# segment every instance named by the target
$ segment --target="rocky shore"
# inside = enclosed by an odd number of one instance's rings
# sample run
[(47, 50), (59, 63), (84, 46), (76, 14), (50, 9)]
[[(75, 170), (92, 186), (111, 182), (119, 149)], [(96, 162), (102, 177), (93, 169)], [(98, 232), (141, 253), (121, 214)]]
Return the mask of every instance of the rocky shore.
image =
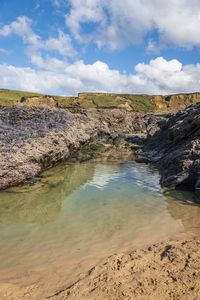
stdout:
[[(137, 152), (138, 158), (141, 162), (157, 164), (161, 168), (163, 186), (167, 188), (178, 188), (195, 189), (196, 201), (200, 199), (199, 187), (200, 165), (200, 103), (173, 114), (160, 115), (130, 111), (121, 108), (94, 108), (86, 109), (78, 107), (63, 109), (53, 107), (18, 105), (0, 109), (0, 190), (29, 181), (33, 183), (37, 180), (37, 176), (44, 170), (65, 160), (87, 145), (96, 144), (116, 143), (122, 141), (132, 145), (132, 149)], [(185, 240), (171, 241), (126, 253), (113, 255), (81, 276), (64, 289), (60, 290), (54, 295), (49, 295), (49, 299), (104, 299), (108, 300), (125, 299), (198, 299), (200, 294), (199, 271), (199, 238)]]
[[(10, 186), (19, 184), (36, 177), (41, 171), (54, 165), (66, 159), (85, 145), (92, 143), (101, 143), (112, 142), (118, 140), (124, 140), (135, 145), (142, 150), (142, 161), (156, 163), (161, 167), (162, 173), (162, 183), (164, 187), (171, 188), (194, 188), (196, 184), (196, 196), (199, 197), (200, 149), (200, 104), (198, 103), (174, 114), (160, 115), (130, 111), (118, 108), (110, 108), (100, 109), (92, 108), (88, 109), (80, 108), (61, 109), (42, 106), (33, 106), (19, 105), (4, 108), (0, 110), (0, 189), (4, 189)], [(148, 134), (146, 139), (137, 138), (137, 134)]]
[(35, 178), (41, 171), (54, 165), (66, 159), (84, 145), (91, 143), (102, 142), (115, 139), (119, 136), (129, 133), (141, 132), (146, 130), (147, 122), (150, 117), (149, 114), (130, 112), (123, 109), (75, 109), (67, 110), (38, 106), (21, 106), (19, 105), (5, 108), (0, 110), (0, 189), (4, 189), (10, 186), (16, 185)]
[(152, 123), (148, 133), (144, 148), (145, 153), (151, 162), (158, 164), (161, 168), (162, 172), (162, 185), (167, 188), (174, 188), (195, 189), (196, 197), (196, 201), (199, 201), (200, 195), (199, 191), (200, 161), (200, 103), (189, 107), (175, 114), (168, 115), (161, 121), (157, 122), (156, 126), (154, 126), (152, 132)]

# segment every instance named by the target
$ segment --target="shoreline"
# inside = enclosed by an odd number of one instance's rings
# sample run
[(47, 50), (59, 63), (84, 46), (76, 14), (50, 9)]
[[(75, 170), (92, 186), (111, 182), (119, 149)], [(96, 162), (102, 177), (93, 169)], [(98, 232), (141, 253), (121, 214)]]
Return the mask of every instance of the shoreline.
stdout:
[[(53, 109), (42, 107), (31, 107), (23, 106), (8, 108), (1, 111), (3, 136), (2, 140), (1, 165), (1, 175), (0, 189), (29, 180), (33, 180), (42, 171), (67, 158), (85, 145), (93, 143), (102, 143), (110, 140), (117, 142), (124, 139), (124, 133), (130, 134), (129, 142), (140, 149), (140, 140), (135, 133), (145, 131), (148, 135), (143, 145), (147, 155), (140, 158), (140, 162), (155, 163), (164, 169), (163, 180), (165, 186), (174, 188), (183, 184), (190, 184), (194, 186), (198, 179), (199, 153), (199, 123), (198, 116), (200, 109), (200, 105), (198, 104), (167, 118), (159, 117), (155, 115), (132, 112), (128, 112), (122, 109), (111, 109), (102, 111), (97, 109), (84, 110), (79, 108), (74, 114), (69, 111)], [(182, 239), (166, 241), (147, 247), (130, 251), (129, 253), (112, 255), (82, 275), (63, 289), (49, 295), (50, 299), (82, 299), (92, 300), (151, 299), (198, 299), (200, 295), (199, 267), (200, 263), (200, 236), (194, 236), (190, 239)], [(37, 294), (38, 289), (42, 289), (41, 282), (37, 281), (30, 286), (24, 287), (24, 292), (14, 284), (4, 286), (5, 290), (2, 295), (2, 299), (41, 299), (41, 293)], [(20, 278), (16, 278), (16, 282), (20, 282)], [(13, 133), (13, 127), (18, 130)], [(20, 138), (19, 143), (15, 142)], [(131, 134), (135, 136), (131, 138)]]
[[(46, 280), (34, 281), (30, 284), (26, 284), (22, 281), (20, 284), (14, 283), (1, 283), (0, 292), (0, 299), (5, 300), (42, 300), (46, 299), (59, 300), (101, 300), (148, 299), (198, 299), (200, 295), (200, 283), (199, 279), (200, 273), (199, 267), (200, 261), (200, 237), (196, 235), (186, 234), (186, 236), (170, 237), (163, 241), (145, 246), (131, 247), (123, 249), (103, 258), (100, 258), (98, 263), (94, 264), (91, 263), (89, 268), (80, 265), (77, 269), (77, 273), (73, 272), (68, 280), (57, 281), (47, 275)], [(63, 272), (63, 278), (65, 277)]]
[(195, 236), (189, 239), (188, 237), (182, 238), (174, 238), (151, 245), (146, 246), (130, 251), (121, 251), (108, 257), (90, 269), (77, 280), (73, 282), (65, 288), (45, 298), (54, 300), (67, 299), (72, 300), (79, 299), (98, 300), (103, 299), (107, 300), (140, 299), (197, 299), (200, 295), (200, 283), (199, 279), (200, 273), (199, 267), (200, 261), (200, 237)]

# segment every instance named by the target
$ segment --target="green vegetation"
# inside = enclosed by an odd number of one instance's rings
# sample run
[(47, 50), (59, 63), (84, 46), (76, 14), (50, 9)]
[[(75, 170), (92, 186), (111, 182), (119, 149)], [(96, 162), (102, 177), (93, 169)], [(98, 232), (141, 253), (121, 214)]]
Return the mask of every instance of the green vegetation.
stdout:
[[(23, 91), (19, 91), (6, 89), (0, 89), (0, 106), (10, 106), (15, 104), (15, 103), (20, 101), (22, 97), (44, 96), (44, 94), (35, 93)], [(75, 97), (70, 97), (56, 96), (52, 96), (55, 100), (58, 106), (63, 107), (72, 106), (74, 101)]]
[(151, 101), (151, 96), (147, 95), (134, 95), (126, 94), (128, 95), (123, 95), (123, 96), (126, 100), (130, 100), (131, 104), (131, 108), (132, 106), (133, 110), (139, 111), (143, 111), (148, 112), (146, 111), (154, 112), (156, 111), (156, 107)]
[(53, 97), (56, 101), (57, 105), (60, 107), (68, 107), (73, 106), (73, 105), (75, 98), (76, 97), (71, 97), (57, 96), (53, 96)]
[(82, 148), (81, 153), (84, 155), (89, 155), (95, 152), (99, 151), (103, 151), (105, 150), (105, 146), (101, 144), (90, 144), (92, 145), (85, 146)]
[(151, 96), (147, 95), (143, 95), (121, 94), (109, 94), (87, 93), (81, 93), (83, 94), (79, 94), (80, 100), (77, 102), (79, 102), (81, 106), (90, 107), (127, 107), (136, 111), (154, 112), (156, 111), (156, 107), (151, 101)]
[(18, 101), (23, 97), (32, 96), (41, 96), (42, 94), (28, 92), (12, 90), (4, 89), (0, 89), (0, 106), (10, 106), (14, 104)]
[[(55, 106), (62, 107), (66, 107), (79, 106), (87, 108), (104, 107), (122, 107), (129, 110), (149, 112), (154, 112), (157, 110), (156, 106), (152, 103), (151, 99), (152, 97), (148, 95), (117, 94), (94, 93), (81, 93), (76, 97), (55, 96), (51, 96), (55, 101)], [(0, 89), (0, 106), (10, 106), (20, 101), (22, 97), (45, 96), (44, 94), (33, 93), (27, 92), (19, 91), (4, 89)]]
[[(83, 96), (81, 96), (81, 100), (83, 103), (87, 101), (89, 101), (94, 104), (92, 105), (95, 107), (110, 107), (115, 106), (115, 107), (122, 103), (125, 103), (125, 101), (120, 101), (117, 99), (117, 95), (104, 94), (85, 94), (83, 99)], [(80, 103), (80, 100), (79, 101)]]
[(91, 144), (89, 145), (83, 146), (83, 147), (79, 152), (75, 154), (75, 158), (79, 160), (80, 161), (85, 161), (90, 159), (98, 155), (98, 154), (103, 152), (106, 151), (106, 147), (104, 145), (100, 144)]
[(78, 99), (78, 105), (83, 106), (81, 107), (91, 108), (95, 108), (96, 106), (92, 100), (88, 99)]

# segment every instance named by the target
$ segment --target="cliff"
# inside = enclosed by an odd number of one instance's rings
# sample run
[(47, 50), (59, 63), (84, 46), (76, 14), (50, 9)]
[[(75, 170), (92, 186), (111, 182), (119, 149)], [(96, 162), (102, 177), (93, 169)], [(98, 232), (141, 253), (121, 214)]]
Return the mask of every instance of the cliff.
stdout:
[(180, 94), (165, 96), (158, 95), (156, 96), (152, 96), (152, 103), (156, 105), (157, 109), (157, 111), (164, 112), (176, 112), (189, 106), (197, 103), (200, 102), (200, 93), (193, 93), (189, 94)]
[(77, 97), (58, 96), (38, 94), (34, 93), (10, 90), (0, 89), (0, 106), (9, 106), (21, 103), (29, 105), (46, 105), (52, 107), (66, 108), (71, 107), (99, 108), (102, 107), (112, 107), (125, 108), (126, 110), (130, 110), (148, 112), (161, 113), (176, 112), (189, 106), (200, 102), (200, 93), (181, 94), (169, 95), (165, 96), (159, 95), (135, 94), (124, 94), (102, 93), (79, 93)]
[(148, 95), (141, 95), (119, 94), (90, 93), (79, 93), (77, 97), (63, 97), (61, 98), (53, 96), (39, 96), (25, 97), (20, 100), (27, 105), (44, 105), (62, 107), (71, 107), (76, 106), (88, 108), (109, 107), (113, 107), (124, 108), (128, 110), (162, 113), (176, 112), (189, 106), (200, 102), (200, 93), (182, 94), (178, 94), (165, 96), (159, 95), (152, 96)]

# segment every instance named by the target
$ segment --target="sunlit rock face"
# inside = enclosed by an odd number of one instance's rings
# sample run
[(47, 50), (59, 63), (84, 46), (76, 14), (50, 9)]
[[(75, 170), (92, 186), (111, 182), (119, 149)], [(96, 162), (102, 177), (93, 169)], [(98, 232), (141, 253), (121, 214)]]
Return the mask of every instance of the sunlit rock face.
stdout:
[(197, 103), (200, 102), (200, 93), (192, 93), (190, 94), (178, 94), (166, 96), (156, 95), (157, 96), (152, 96), (152, 103), (156, 105), (158, 111), (163, 112), (176, 112), (189, 106)]
[(150, 115), (144, 113), (130, 112), (124, 109), (85, 109), (77, 108), (70, 110), (59, 109), (42, 106), (19, 106), (6, 107), (0, 111), (0, 189), (4, 189), (10, 186), (18, 184), (37, 175), (43, 170), (56, 164), (68, 158), (71, 154), (79, 149), (85, 144), (119, 135), (126, 133), (131, 133), (146, 130), (147, 122)]

